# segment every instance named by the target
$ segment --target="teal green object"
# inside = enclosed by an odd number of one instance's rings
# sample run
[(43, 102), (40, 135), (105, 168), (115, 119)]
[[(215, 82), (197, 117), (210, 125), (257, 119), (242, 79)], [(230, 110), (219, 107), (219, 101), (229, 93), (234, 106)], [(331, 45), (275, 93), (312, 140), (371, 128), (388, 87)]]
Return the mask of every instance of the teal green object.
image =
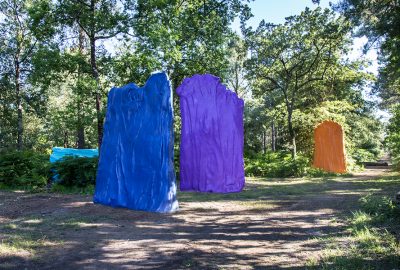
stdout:
[(108, 103), (96, 182), (94, 202), (115, 207), (123, 207), (138, 210), (157, 212), (172, 212), (178, 209), (178, 203), (176, 197), (176, 187), (173, 163), (173, 119), (172, 96), (170, 81), (165, 73), (156, 73), (151, 76), (143, 87), (138, 87), (134, 82), (120, 88), (112, 88), (108, 95)]
[[(96, 149), (76, 149), (70, 148), (56, 147), (52, 147), (52, 152), (50, 156), (50, 162), (53, 163), (63, 159), (64, 158), (69, 156), (80, 157), (84, 157), (88, 158), (97, 157), (98, 155), (98, 150)], [(58, 182), (59, 178), (59, 176), (56, 171), (56, 170), (52, 169), (52, 181), (54, 182)]]
[(52, 149), (52, 153), (50, 156), (50, 162), (53, 163), (67, 156), (84, 157), (97, 157), (98, 155), (98, 150), (96, 149), (75, 149), (71, 148), (53, 147)]

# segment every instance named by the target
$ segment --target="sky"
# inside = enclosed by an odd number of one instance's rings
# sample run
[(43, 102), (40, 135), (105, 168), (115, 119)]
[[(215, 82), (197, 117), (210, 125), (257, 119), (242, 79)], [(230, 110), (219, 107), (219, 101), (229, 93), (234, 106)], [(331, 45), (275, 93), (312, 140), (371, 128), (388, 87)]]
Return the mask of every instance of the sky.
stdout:
[[(307, 7), (313, 9), (319, 6), (311, 2), (313, 0), (255, 0), (249, 4), (251, 8), (253, 16), (247, 23), (247, 25), (256, 28), (262, 20), (272, 23), (279, 24), (284, 23), (286, 17), (299, 14)], [(366, 36), (359, 38), (355, 38), (353, 41), (352, 51), (348, 54), (350, 61), (364, 56), (370, 63), (366, 70), (376, 75), (378, 74), (378, 69), (377, 52), (375, 49), (371, 49), (368, 53), (364, 54), (363, 51), (363, 47), (367, 40)], [(331, 3), (339, 2), (336, 0), (321, 0), (319, 5), (321, 8), (329, 8)], [(378, 117), (381, 117), (383, 121), (387, 121), (389, 116), (385, 111), (378, 110), (376, 113)], [(376, 97), (370, 97), (370, 88), (366, 88), (363, 93), (365, 98), (369, 100), (376, 100)], [(238, 18), (232, 25), (232, 27), (236, 32), (240, 33), (240, 24)]]
[[(258, 26), (259, 22), (264, 19), (266, 21), (272, 23), (283, 23), (286, 17), (299, 14), (307, 7), (312, 8), (318, 7), (319, 5), (313, 4), (311, 0), (255, 0), (249, 4), (250, 7), (254, 16), (248, 21), (248, 25), (254, 28)], [(321, 0), (319, 6), (323, 8), (329, 8), (329, 1), (334, 3), (338, 1)], [(233, 28), (235, 29), (239, 29), (239, 22), (235, 21)]]

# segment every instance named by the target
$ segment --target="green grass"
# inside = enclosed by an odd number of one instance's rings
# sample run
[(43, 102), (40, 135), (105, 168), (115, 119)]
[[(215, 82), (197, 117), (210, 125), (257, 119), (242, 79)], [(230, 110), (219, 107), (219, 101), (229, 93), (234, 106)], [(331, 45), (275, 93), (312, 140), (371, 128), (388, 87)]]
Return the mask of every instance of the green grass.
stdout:
[(258, 178), (250, 177), (246, 178), (246, 187), (241, 193), (222, 194), (210, 193), (188, 192), (178, 192), (178, 200), (184, 202), (227, 201), (245, 201), (263, 199), (267, 198), (272, 199), (283, 197), (292, 197), (304, 195), (316, 196), (343, 193), (353, 193), (359, 195), (365, 195), (369, 192), (386, 193), (396, 187), (400, 186), (400, 177), (396, 176), (387, 176), (376, 179), (360, 179), (345, 176), (333, 177), (311, 178), (307, 177), (301, 178)]
[(51, 192), (65, 194), (77, 194), (88, 195), (92, 195), (94, 194), (95, 186), (93, 185), (89, 185), (85, 187), (78, 187), (74, 186), (70, 187), (54, 183), (51, 188)]
[(392, 201), (387, 197), (368, 195), (360, 199), (361, 210), (355, 211), (348, 220), (347, 230), (344, 235), (331, 236), (324, 240), (326, 246), (321, 261), (310, 260), (307, 265), (316, 269), (341, 269), (345, 270), (390, 269), (398, 269), (400, 265), (400, 246), (398, 240), (392, 232), (399, 232), (400, 226), (400, 209), (394, 206)]
[(0, 183), (0, 190), (7, 191), (22, 191), (32, 193), (36, 193), (45, 192), (47, 191), (46, 187), (41, 187), (23, 186), (17, 186), (19, 187), (5, 185), (4, 183)]
[[(246, 179), (246, 187), (243, 192), (228, 194), (198, 193), (192, 192), (178, 192), (178, 201), (183, 202), (226, 202), (231, 201), (251, 210), (258, 211), (273, 209), (279, 205), (279, 201), (284, 199), (309, 198), (315, 196), (326, 196), (334, 194), (354, 194), (358, 196), (364, 196), (359, 205), (360, 209), (348, 217), (346, 230), (337, 235), (331, 235), (317, 240), (325, 244), (322, 260), (312, 259), (308, 262), (308, 268), (321, 269), (393, 269), (400, 265), (399, 256), (399, 247), (396, 239), (390, 232), (400, 230), (400, 221), (397, 209), (388, 196), (384, 198), (384, 194), (393, 194), (393, 190), (400, 188), (400, 178), (396, 174), (372, 179), (343, 176), (327, 176), (316, 178), (254, 178), (250, 177)], [(44, 252), (56, 246), (62, 248), (63, 240), (69, 233), (99, 226), (98, 224), (107, 221), (107, 217), (79, 216), (70, 212), (54, 215), (37, 215), (29, 216), (3, 223), (0, 227), (0, 255), (14, 253), (29, 254), (23, 256), (38, 257), (43, 257)], [(69, 194), (93, 194), (94, 186), (85, 189), (79, 188), (68, 188), (55, 184), (50, 192)], [(337, 216), (332, 219), (332, 223), (343, 222), (342, 217)], [(373, 191), (376, 195), (366, 195)], [(397, 228), (392, 224), (398, 224)]]
[(62, 244), (62, 241), (58, 239), (52, 239), (48, 237), (47, 230), (51, 228), (49, 224), (45, 225), (40, 217), (30, 217), (17, 220), (3, 224), (0, 228), (2, 232), (0, 244), (0, 256), (10, 254), (23, 254), (20, 256), (34, 258), (41, 250), (48, 247)]
[(22, 257), (28, 257), (33, 260), (42, 258), (44, 253), (50, 249), (56, 247), (62, 248), (64, 244), (63, 236), (74, 231), (83, 230), (99, 226), (96, 224), (99, 220), (89, 216), (83, 217), (76, 214), (66, 213), (58, 216), (28, 216), (3, 223), (0, 227), (1, 234), (0, 239), (0, 256), (15, 255)]

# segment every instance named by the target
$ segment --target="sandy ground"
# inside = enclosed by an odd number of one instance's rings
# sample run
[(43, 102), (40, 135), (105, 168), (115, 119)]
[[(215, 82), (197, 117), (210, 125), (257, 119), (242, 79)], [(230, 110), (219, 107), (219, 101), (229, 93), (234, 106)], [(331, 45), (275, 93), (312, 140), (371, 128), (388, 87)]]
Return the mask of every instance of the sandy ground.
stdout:
[(388, 177), (388, 171), (383, 168), (367, 170), (351, 177), (322, 179), (248, 179), (245, 192), (234, 195), (210, 195), (186, 193), (179, 194), (180, 210), (172, 214), (160, 214), (112, 208), (93, 204), (91, 196), (51, 194), (46, 193), (36, 194), (0, 191), (0, 269), (304, 269), (307, 260), (319, 258), (323, 245), (320, 239), (331, 234), (340, 233), (343, 228), (343, 218), (357, 207), (359, 197), (370, 192), (391, 194), (400, 187), (389, 184), (382, 186), (377, 179)]

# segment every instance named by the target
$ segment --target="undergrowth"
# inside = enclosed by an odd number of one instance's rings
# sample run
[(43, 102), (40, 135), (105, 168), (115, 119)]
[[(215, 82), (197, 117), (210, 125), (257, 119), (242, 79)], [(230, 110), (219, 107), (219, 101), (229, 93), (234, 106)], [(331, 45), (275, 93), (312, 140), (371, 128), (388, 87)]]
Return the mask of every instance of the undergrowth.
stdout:
[(372, 269), (399, 269), (400, 265), (400, 247), (399, 243), (400, 233), (400, 209), (391, 198), (384, 196), (379, 196), (369, 195), (360, 199), (361, 209), (354, 212), (348, 220), (348, 226), (346, 232), (346, 236), (339, 236), (330, 238), (328, 248), (324, 250), (322, 260), (318, 262), (311, 262), (309, 263), (312, 268), (319, 269), (367, 270)]

